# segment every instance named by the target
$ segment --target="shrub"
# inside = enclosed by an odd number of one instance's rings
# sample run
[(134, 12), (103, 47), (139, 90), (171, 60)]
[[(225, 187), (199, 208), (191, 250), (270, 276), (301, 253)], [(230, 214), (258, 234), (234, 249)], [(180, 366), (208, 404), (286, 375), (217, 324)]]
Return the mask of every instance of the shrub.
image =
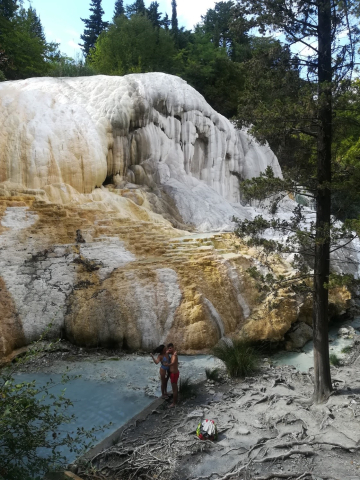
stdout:
[(75, 59), (63, 57), (58, 60), (58, 61), (53, 63), (49, 76), (56, 77), (72, 77), (89, 76), (96, 75), (96, 71), (92, 67), (88, 65), (79, 57), (75, 58)]
[(212, 380), (218, 382), (220, 379), (220, 371), (218, 368), (212, 369), (207, 368), (205, 369), (206, 377), (208, 380)]
[(352, 347), (351, 346), (348, 346), (344, 347), (341, 351), (341, 353), (346, 354), (350, 353), (352, 351)]
[(247, 342), (243, 340), (234, 340), (232, 344), (227, 344), (222, 342), (213, 349), (213, 355), (223, 361), (230, 377), (244, 377), (253, 373), (257, 370), (259, 363), (259, 358), (253, 347)]
[(340, 366), (340, 360), (337, 356), (336, 354), (332, 353), (333, 354), (330, 354), (329, 358), (330, 360), (330, 364), (337, 367), (338, 366)]
[[(65, 458), (58, 449), (65, 446), (78, 455), (85, 452), (92, 444), (95, 439), (94, 433), (98, 430), (86, 431), (82, 428), (77, 428), (74, 432), (65, 434), (61, 432), (61, 425), (68, 423), (74, 423), (75, 417), (67, 412), (72, 404), (63, 391), (59, 394), (54, 394), (51, 390), (56, 384), (51, 379), (43, 386), (37, 386), (35, 381), (19, 383), (15, 381), (13, 368), (5, 368), (0, 373), (0, 480), (40, 480), (48, 471), (60, 468), (64, 468), (67, 462)], [(35, 349), (24, 358), (20, 359), (21, 363), (42, 351)], [(65, 384), (70, 380), (76, 377), (64, 374), (60, 383)]]
[(191, 382), (189, 377), (184, 377), (186, 378), (180, 378), (179, 389), (180, 394), (182, 399), (190, 398), (196, 394), (196, 385), (192, 383)]

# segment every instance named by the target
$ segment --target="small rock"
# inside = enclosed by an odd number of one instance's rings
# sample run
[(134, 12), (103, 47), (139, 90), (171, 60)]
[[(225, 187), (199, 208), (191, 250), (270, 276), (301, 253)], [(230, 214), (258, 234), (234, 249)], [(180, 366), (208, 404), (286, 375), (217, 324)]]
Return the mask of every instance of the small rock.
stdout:
[(250, 431), (245, 428), (241, 427), (237, 429), (236, 433), (240, 435), (246, 435), (250, 434)]
[(188, 414), (187, 417), (189, 418), (202, 417), (204, 414), (205, 413), (201, 410), (194, 410)]
[(348, 336), (350, 332), (348, 328), (344, 327), (343, 327), (338, 330), (338, 335), (341, 336)]
[(68, 471), (69, 471), (76, 474), (78, 471), (78, 465), (76, 464), (72, 464), (68, 465)]

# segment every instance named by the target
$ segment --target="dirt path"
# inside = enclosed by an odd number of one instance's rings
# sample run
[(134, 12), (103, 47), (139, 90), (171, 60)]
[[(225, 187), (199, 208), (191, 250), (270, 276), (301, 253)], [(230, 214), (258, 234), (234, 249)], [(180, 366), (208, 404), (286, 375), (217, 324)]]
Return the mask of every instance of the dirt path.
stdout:
[[(323, 479), (360, 480), (360, 342), (356, 339), (354, 348), (345, 365), (339, 368), (332, 367), (332, 375), (335, 391), (326, 404), (317, 406), (306, 403), (313, 390), (311, 375), (298, 372), (294, 367), (262, 367), (259, 375), (240, 381), (227, 380), (223, 383), (199, 385), (196, 397), (184, 401), (174, 410), (163, 404), (142, 422), (131, 426), (122, 435), (120, 442), (95, 457), (92, 462), (93, 470), (80, 468), (77, 473), (84, 479), (223, 480), (234, 479), (262, 480), (286, 478), (319, 480)], [(195, 434), (197, 424), (204, 418), (214, 419), (219, 429), (218, 442), (200, 441)]]

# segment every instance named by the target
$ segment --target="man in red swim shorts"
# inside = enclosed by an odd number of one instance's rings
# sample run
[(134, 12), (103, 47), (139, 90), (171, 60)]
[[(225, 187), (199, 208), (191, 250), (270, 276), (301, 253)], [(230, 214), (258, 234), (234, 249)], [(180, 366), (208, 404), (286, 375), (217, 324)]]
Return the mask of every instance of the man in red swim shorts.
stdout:
[(170, 378), (173, 394), (173, 401), (170, 407), (175, 407), (178, 401), (178, 384), (177, 384), (179, 377), (178, 362), (178, 358), (177, 353), (174, 348), (174, 344), (170, 343), (166, 346), (168, 347), (167, 352), (167, 353), (171, 355), (171, 360), (169, 365), (170, 367)]

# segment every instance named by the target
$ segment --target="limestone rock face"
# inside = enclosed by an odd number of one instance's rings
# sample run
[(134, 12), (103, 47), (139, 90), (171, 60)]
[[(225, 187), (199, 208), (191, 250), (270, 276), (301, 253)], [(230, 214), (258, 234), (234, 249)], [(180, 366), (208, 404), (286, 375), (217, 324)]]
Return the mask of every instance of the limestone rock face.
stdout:
[(109, 346), (149, 350), (164, 342), (173, 341), (181, 351), (191, 353), (208, 351), (220, 338), (238, 330), (249, 314), (252, 304), (252, 290), (246, 287), (248, 277), (245, 270), (251, 263), (246, 254), (233, 253), (234, 258), (227, 259), (224, 251), (233, 251), (231, 234), (192, 234), (174, 229), (167, 221), (154, 214), (145, 216), (146, 210), (119, 194), (122, 209), (114, 210), (115, 201), (107, 203), (100, 195), (98, 200), (88, 199), (89, 203), (62, 205), (42, 200), (31, 194), (0, 196), (0, 258), (2, 315), (0, 325), (1, 347), (0, 356), (6, 356), (14, 349), (35, 340), (51, 325), (51, 334), (65, 337), (77, 344), (87, 346)]
[(179, 78), (163, 74), (152, 73), (124, 77), (46, 78), (0, 83), (0, 357), (7, 357), (12, 351), (37, 339), (51, 324), (50, 333), (84, 346), (105, 346), (149, 350), (161, 343), (172, 341), (182, 353), (208, 352), (221, 338), (244, 335), (251, 339), (284, 341), (285, 335), (297, 320), (309, 321), (310, 313), (305, 299), (284, 288), (277, 297), (261, 295), (248, 269), (255, 267), (276, 277), (294, 273), (289, 262), (275, 256), (272, 260), (244, 244), (231, 233), (219, 233), (231, 229), (232, 215), (249, 219), (254, 212), (241, 205), (238, 179), (229, 172), (239, 172), (245, 179), (257, 175), (271, 164), (276, 175), (282, 176), (277, 160), (268, 147), (259, 145), (244, 132), (236, 130), (230, 122), (214, 111), (196, 91)]
[(231, 204), (240, 201), (238, 179), (229, 172), (235, 171), (247, 178), (257, 175), (271, 164), (277, 176), (282, 174), (276, 158), (268, 147), (259, 145), (244, 132), (235, 129), (231, 123), (212, 109), (200, 94), (179, 77), (158, 73), (149, 73), (115, 77), (100, 76), (73, 78), (37, 78), (0, 84), (0, 182), (9, 182), (33, 189), (41, 189), (56, 184), (70, 185), (79, 193), (90, 193), (105, 182), (122, 187), (127, 183), (147, 186), (152, 189), (160, 187), (172, 198), (184, 222), (204, 230), (227, 228), (233, 215), (248, 217), (247, 212), (239, 204), (235, 210)]

